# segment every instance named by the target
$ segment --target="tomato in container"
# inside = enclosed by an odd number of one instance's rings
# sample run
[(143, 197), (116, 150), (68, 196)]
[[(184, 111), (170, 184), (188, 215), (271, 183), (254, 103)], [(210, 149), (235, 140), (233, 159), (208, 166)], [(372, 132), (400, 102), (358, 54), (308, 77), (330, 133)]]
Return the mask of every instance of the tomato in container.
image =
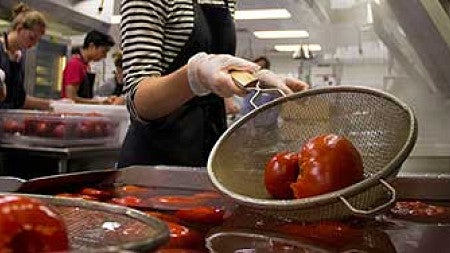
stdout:
[(69, 245), (68, 235), (64, 224), (60, 216), (49, 207), (39, 200), (21, 196), (5, 195), (0, 198), (0, 252), (7, 252), (35, 253), (42, 252), (67, 252)]
[(188, 249), (198, 249), (204, 247), (204, 235), (197, 231), (191, 228), (172, 222), (165, 222), (169, 228), (170, 234), (170, 238), (168, 243), (161, 248), (175, 249), (179, 248)]
[(143, 201), (142, 199), (135, 196), (125, 196), (123, 197), (110, 199), (110, 201), (111, 203), (129, 207), (139, 208), (142, 207), (143, 203)]
[(107, 199), (111, 197), (112, 195), (111, 191), (107, 190), (98, 189), (89, 187), (84, 187), (86, 188), (81, 189), (80, 194), (84, 195), (88, 195), (99, 199)]
[(187, 222), (191, 222), (207, 224), (215, 225), (220, 224), (224, 221), (225, 210), (220, 208), (207, 206), (199, 206), (189, 209), (185, 209), (179, 210), (175, 212), (175, 216), (180, 219)]

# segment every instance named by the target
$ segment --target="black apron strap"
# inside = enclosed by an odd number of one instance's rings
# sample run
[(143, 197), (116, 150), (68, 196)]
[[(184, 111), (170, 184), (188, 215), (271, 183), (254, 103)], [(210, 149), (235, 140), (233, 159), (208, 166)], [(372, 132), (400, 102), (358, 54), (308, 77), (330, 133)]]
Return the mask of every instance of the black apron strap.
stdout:
[(93, 73), (87, 73), (85, 77), (79, 87), (77, 93), (78, 96), (82, 98), (93, 98), (93, 87), (95, 80), (95, 74)]

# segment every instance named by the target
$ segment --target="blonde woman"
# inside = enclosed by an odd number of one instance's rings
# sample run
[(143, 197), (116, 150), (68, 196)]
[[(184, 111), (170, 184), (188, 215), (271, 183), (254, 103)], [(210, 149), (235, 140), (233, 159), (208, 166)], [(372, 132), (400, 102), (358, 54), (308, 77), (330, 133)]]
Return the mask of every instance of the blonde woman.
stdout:
[(31, 9), (26, 5), (22, 3), (16, 6), (13, 10), (13, 17), (10, 29), (0, 35), (0, 68), (4, 73), (4, 81), (3, 83), (6, 87), (4, 100), (0, 104), (0, 109), (16, 109), (20, 108), (29, 109), (40, 109), (44, 110), (49, 108), (50, 100), (38, 98), (27, 95), (24, 88), (24, 54), (26, 50), (35, 46), (45, 32), (46, 26), (46, 22), (42, 13)]

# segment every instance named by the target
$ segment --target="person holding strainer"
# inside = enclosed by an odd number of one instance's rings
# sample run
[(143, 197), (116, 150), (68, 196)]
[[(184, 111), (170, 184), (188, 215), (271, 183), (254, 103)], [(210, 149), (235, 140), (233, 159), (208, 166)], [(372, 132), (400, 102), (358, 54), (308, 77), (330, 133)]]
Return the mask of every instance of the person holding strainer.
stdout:
[(298, 80), (290, 80), (286, 83), (271, 71), (258, 72), (259, 66), (252, 62), (232, 56), (235, 52), (235, 30), (232, 15), (235, 5), (235, 1), (164, 0), (159, 2), (140, 0), (123, 0), (121, 6), (121, 44), (123, 52), (123, 64), (127, 105), (131, 115), (131, 123), (124, 141), (118, 166), (122, 167), (139, 164), (144, 165), (152, 165), (205, 166), (212, 147), (227, 127), (224, 99), (236, 95), (244, 96), (246, 92), (234, 84), (229, 70), (241, 70), (254, 73), (263, 84), (277, 87), (287, 93), (304, 89), (306, 84)]

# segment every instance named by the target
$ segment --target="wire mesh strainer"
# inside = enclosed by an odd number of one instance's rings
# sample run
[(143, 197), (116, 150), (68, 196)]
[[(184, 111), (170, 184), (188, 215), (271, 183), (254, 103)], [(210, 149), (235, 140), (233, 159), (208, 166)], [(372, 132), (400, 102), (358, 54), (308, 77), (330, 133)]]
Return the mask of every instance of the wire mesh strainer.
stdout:
[[(311, 220), (331, 218), (342, 218), (353, 214), (370, 215), (382, 210), (395, 202), (395, 190), (386, 182), (395, 177), (414, 145), (417, 137), (417, 122), (411, 109), (397, 98), (389, 94), (368, 88), (339, 86), (308, 90), (278, 99), (255, 109), (231, 126), (219, 139), (211, 152), (208, 162), (208, 173), (214, 185), (222, 192), (242, 204), (276, 216), (300, 220)], [(304, 142), (316, 135), (332, 133), (345, 136), (357, 147), (363, 159), (365, 174), (364, 180), (341, 190), (309, 198), (288, 200), (273, 200), (266, 191), (263, 178), (265, 164), (276, 153), (284, 150), (298, 151)]]
[[(51, 208), (60, 215), (66, 227), (72, 252), (122, 252), (122, 250), (131, 250), (134, 252), (148, 252), (155, 249), (169, 240), (169, 231), (164, 222), (133, 209), (97, 202), (41, 195), (29, 194), (12, 194), (18, 196), (23, 196), (40, 200)], [(0, 193), (0, 196), (5, 194)]]

